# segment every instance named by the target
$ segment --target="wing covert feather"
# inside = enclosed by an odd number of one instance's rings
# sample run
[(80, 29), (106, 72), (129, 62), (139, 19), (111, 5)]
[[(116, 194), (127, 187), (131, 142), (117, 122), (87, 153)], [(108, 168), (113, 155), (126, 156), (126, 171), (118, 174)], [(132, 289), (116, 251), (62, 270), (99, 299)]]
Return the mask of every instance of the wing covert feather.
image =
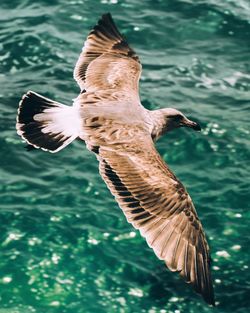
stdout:
[(138, 143), (136, 147), (131, 144), (131, 150), (127, 145), (125, 150), (118, 146), (114, 149), (110, 148), (100, 147), (98, 159), (100, 163), (99, 169), (101, 175), (123, 211), (129, 223), (139, 230), (141, 234), (146, 240), (148, 244), (154, 251), (158, 258), (163, 260), (167, 266), (171, 271), (178, 271), (185, 281), (192, 284), (197, 292), (200, 293), (207, 302), (214, 305), (213, 287), (210, 269), (210, 259), (209, 248), (199, 219), (190, 197), (183, 186), (165, 164), (152, 144)]
[[(191, 199), (183, 185), (178, 180), (163, 161), (155, 148), (150, 135), (145, 129), (144, 125), (139, 125), (142, 118), (139, 104), (138, 86), (141, 70), (139, 59), (115, 26), (110, 14), (105, 14), (89, 35), (78, 60), (74, 72), (74, 77), (78, 83), (83, 93), (79, 97), (83, 103), (85, 120), (91, 122), (84, 125), (86, 147), (98, 154), (100, 173), (125, 215), (128, 222), (138, 229), (158, 258), (163, 260), (171, 271), (178, 271), (185, 281), (192, 284), (197, 292), (201, 294), (208, 303), (214, 305), (213, 287), (210, 269), (210, 259), (209, 248), (199, 219)], [(117, 111), (112, 108), (118, 104), (127, 112), (121, 120), (121, 109), (118, 116), (114, 116)], [(126, 120), (125, 116), (132, 117), (128, 114), (130, 106), (133, 106), (133, 123)], [(135, 119), (136, 115), (140, 116), (139, 120)], [(100, 110), (104, 115), (100, 118)], [(128, 99), (125, 106), (124, 99)], [(85, 114), (90, 115), (88, 119)], [(118, 118), (119, 122), (114, 123)]]
[[(115, 88), (117, 91), (121, 88), (129, 91), (131, 87), (138, 92), (138, 82), (141, 71), (141, 67), (139, 59), (133, 50), (129, 46), (126, 40), (120, 33), (115, 25), (110, 13), (104, 14), (90, 33), (87, 38), (74, 70), (74, 77), (82, 91), (87, 91), (103, 90)], [(132, 80), (133, 86), (131, 83)]]

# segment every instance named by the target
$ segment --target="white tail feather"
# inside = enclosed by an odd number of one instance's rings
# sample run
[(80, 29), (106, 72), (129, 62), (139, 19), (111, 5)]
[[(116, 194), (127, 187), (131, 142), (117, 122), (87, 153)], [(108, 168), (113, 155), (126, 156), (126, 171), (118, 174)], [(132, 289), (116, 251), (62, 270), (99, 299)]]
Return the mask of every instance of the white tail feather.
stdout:
[(28, 143), (35, 147), (54, 153), (59, 151), (65, 147), (79, 136), (81, 125), (80, 116), (77, 107), (73, 106), (70, 107), (44, 97), (34, 92), (28, 91), (22, 98), (19, 105), (16, 128), (17, 128), (17, 133)]

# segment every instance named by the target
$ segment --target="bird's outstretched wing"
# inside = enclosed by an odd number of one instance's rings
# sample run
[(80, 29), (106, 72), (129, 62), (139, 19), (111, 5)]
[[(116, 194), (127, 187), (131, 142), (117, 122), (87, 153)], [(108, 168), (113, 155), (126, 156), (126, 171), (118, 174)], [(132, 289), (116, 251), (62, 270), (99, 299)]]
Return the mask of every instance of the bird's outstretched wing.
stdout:
[(74, 70), (74, 77), (82, 91), (93, 92), (103, 90), (103, 91), (108, 90), (123, 93), (134, 93), (134, 96), (138, 97), (138, 83), (141, 72), (141, 67), (139, 59), (133, 50), (129, 46), (125, 39), (119, 32), (114, 23), (110, 14), (104, 14), (98, 23), (90, 33), (87, 38)]
[(186, 190), (166, 165), (156, 150), (150, 136), (142, 133), (139, 139), (137, 130), (136, 136), (131, 136), (126, 144), (119, 144), (99, 147), (99, 157), (98, 155), (100, 173), (112, 193), (126, 216), (128, 222), (138, 229), (143, 237), (145, 237), (148, 244), (154, 251), (158, 258), (163, 260), (171, 271), (175, 271), (179, 272), (186, 282), (191, 283), (196, 291), (202, 295), (207, 303), (214, 305), (214, 299), (213, 288), (210, 270), (210, 261), (209, 248), (199, 219), (191, 199)]

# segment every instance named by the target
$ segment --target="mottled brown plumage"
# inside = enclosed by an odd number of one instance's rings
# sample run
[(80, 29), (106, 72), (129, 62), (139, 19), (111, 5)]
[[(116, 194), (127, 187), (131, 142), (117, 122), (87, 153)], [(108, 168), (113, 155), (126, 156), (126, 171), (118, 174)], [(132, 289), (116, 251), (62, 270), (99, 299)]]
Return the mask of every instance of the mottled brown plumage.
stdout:
[[(68, 107), (29, 91), (22, 99), (17, 119), (17, 131), (28, 143), (51, 152), (57, 152), (77, 137), (85, 141), (88, 149), (95, 153), (99, 162), (99, 169), (102, 177), (124, 213), (128, 222), (138, 229), (158, 258), (164, 261), (170, 270), (179, 272), (186, 282), (191, 283), (197, 292), (201, 294), (207, 303), (214, 305), (213, 285), (211, 277), (209, 248), (199, 219), (191, 199), (185, 188), (168, 167), (155, 149), (154, 142), (163, 134), (173, 129), (184, 126), (200, 130), (199, 124), (189, 120), (179, 111), (169, 108), (151, 111), (146, 109), (141, 105), (138, 88), (138, 83), (141, 73), (141, 65), (137, 56), (117, 29), (110, 14), (105, 14), (88, 36), (75, 67), (74, 76), (81, 90), (72, 107)], [(34, 101), (33, 111), (28, 109)]]
[(157, 131), (161, 132), (162, 126), (160, 122), (162, 115), (155, 114), (151, 115), (141, 106), (138, 93), (138, 82), (141, 72), (141, 66), (138, 58), (118, 31), (109, 15), (104, 15), (97, 25), (88, 37), (75, 68), (74, 74), (79, 86), (87, 92), (80, 95), (78, 101), (82, 109), (82, 116), (85, 122), (83, 136), (89, 148), (98, 146), (98, 156), (100, 173), (125, 215), (128, 222), (138, 229), (158, 258), (163, 260), (171, 271), (178, 271), (185, 281), (192, 284), (197, 292), (201, 293), (208, 303), (214, 304), (213, 289), (210, 271), (210, 258), (208, 245), (200, 222), (191, 199), (184, 187), (178, 180), (163, 161), (156, 150), (152, 138), (152, 132), (156, 125)]

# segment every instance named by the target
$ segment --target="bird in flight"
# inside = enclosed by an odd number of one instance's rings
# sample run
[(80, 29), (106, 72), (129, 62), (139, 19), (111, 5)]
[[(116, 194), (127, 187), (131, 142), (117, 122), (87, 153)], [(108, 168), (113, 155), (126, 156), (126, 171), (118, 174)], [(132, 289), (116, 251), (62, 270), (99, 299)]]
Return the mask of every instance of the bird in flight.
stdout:
[(200, 293), (208, 304), (215, 305), (210, 266), (211, 261), (208, 244), (200, 221), (198, 217), (193, 203), (185, 188), (172, 172), (162, 159), (156, 149), (154, 143), (159, 137), (176, 128), (187, 127), (196, 130), (201, 130), (199, 124), (190, 120), (181, 112), (172, 108), (167, 108), (155, 110), (147, 110), (141, 104), (138, 91), (141, 72), (141, 65), (138, 57), (118, 30), (110, 14), (103, 15), (86, 39), (81, 53), (74, 69), (74, 77), (82, 91), (74, 101), (72, 106), (67, 106), (31, 91), (24, 94), (19, 104), (16, 127), (18, 133), (29, 145), (54, 153), (64, 148), (74, 140), (79, 139), (85, 142), (88, 149), (95, 153), (98, 161), (100, 174), (122, 210), (128, 222), (138, 229), (158, 258), (164, 261), (167, 267), (172, 271), (178, 272), (186, 282), (192, 284), (196, 292)]

